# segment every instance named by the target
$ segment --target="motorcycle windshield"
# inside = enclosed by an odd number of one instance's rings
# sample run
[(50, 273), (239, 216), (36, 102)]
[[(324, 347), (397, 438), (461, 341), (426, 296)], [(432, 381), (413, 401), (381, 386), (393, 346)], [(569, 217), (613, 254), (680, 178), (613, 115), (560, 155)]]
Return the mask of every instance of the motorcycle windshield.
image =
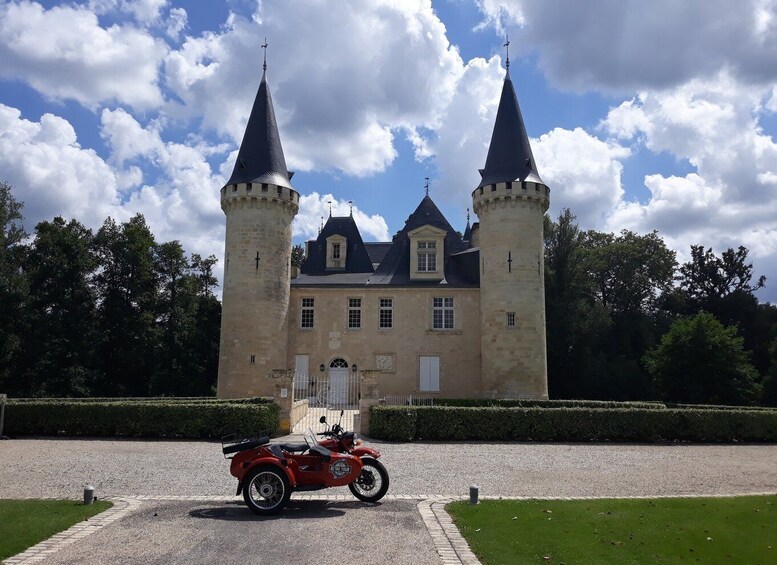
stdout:
[(311, 428), (307, 428), (303, 435), (305, 441), (309, 449), (319, 444), (315, 434)]

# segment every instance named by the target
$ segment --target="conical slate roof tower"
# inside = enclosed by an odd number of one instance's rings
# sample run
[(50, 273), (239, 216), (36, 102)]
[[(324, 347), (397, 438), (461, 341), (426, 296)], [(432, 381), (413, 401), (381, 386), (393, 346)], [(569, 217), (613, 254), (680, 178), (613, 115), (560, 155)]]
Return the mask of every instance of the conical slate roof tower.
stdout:
[(271, 184), (288, 188), (293, 188), (290, 182), (293, 173), (288, 173), (277, 125), (271, 96), (267, 81), (265, 70), (249, 117), (234, 168), (227, 185), (242, 183), (260, 183)]
[(482, 177), (480, 187), (501, 182), (521, 182), (525, 181), (543, 183), (538, 173), (514, 87), (508, 70), (505, 78), (501, 96), (485, 166), (480, 172)]
[(287, 344), (290, 291), (291, 223), (299, 208), (299, 196), (290, 183), (291, 174), (287, 169), (267, 80), (265, 68), (249, 118), (233, 171), (228, 182), (221, 190), (221, 206), (226, 216), (226, 236), (218, 383), (218, 397), (259, 396), (273, 394), (273, 381), (267, 377), (276, 370), (285, 370), (288, 365)]
[(481, 373), (484, 397), (548, 398), (545, 323), (543, 236), (543, 216), (549, 205), (549, 190), (539, 176), (509, 70), (506, 74), (485, 167), (480, 170), (482, 180), (473, 193), (473, 208), (479, 217), (481, 336)]

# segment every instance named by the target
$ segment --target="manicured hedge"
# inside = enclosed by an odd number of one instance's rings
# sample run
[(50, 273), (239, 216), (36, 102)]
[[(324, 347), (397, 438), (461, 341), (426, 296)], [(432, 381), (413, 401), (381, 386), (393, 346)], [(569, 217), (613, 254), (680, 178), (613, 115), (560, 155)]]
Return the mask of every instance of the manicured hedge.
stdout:
[(777, 442), (777, 410), (759, 411), (732, 409), (720, 409), (568, 408), (548, 409), (544, 408), (462, 407), (404, 407), (378, 405), (371, 408), (369, 436), (379, 439), (406, 441), (415, 439), (434, 440), (550, 441), (602, 441), (635, 442), (680, 441), (695, 442)]
[(255, 397), (231, 399), (212, 397), (95, 397), (73, 398), (62, 398), (47, 397), (43, 398), (17, 398), (9, 399), (9, 402), (20, 403), (34, 402), (36, 403), (45, 402), (52, 403), (71, 402), (75, 403), (82, 402), (92, 403), (131, 402), (156, 403), (217, 403), (240, 404), (272, 404), (274, 401), (272, 397)]
[[(633, 408), (662, 409), (667, 406), (659, 402), (637, 402), (586, 400), (550, 400), (528, 399), (434, 399), (434, 406), (473, 407), (503, 407), (507, 408), (520, 407), (563, 408)], [(423, 398), (417, 402), (421, 405), (425, 405)]]
[(213, 439), (234, 433), (244, 436), (260, 435), (268, 432), (272, 434), (278, 429), (279, 411), (276, 404), (236, 402), (164, 402), (148, 401), (144, 399), (103, 402), (85, 401), (25, 401), (9, 400), (6, 406), (4, 434), (11, 436), (40, 435), (62, 435), (73, 436)]

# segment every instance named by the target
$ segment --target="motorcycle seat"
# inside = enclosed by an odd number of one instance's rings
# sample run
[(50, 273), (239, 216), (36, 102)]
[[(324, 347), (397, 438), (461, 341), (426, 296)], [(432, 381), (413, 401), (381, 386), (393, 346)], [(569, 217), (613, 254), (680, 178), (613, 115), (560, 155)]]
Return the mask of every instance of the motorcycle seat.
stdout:
[(281, 449), (291, 453), (302, 452), (307, 451), (308, 447), (307, 443), (301, 443), (297, 444), (291, 443), (287, 443), (285, 444), (280, 444)]

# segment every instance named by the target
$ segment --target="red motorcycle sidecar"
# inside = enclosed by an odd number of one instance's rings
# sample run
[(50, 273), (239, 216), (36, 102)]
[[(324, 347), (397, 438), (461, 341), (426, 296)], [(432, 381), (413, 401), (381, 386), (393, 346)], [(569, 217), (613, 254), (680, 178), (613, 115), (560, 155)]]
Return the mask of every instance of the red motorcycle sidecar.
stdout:
[(318, 443), (313, 433), (309, 431), (305, 433), (305, 444), (271, 444), (267, 437), (222, 445), (225, 457), (231, 455), (230, 473), (238, 479), (237, 495), (242, 493), (247, 506), (258, 515), (269, 515), (279, 513), (287, 503), (293, 491), (309, 491), (347, 485), (355, 496), (364, 502), (378, 502), (388, 490), (389, 478), (385, 467), (373, 457), (360, 456), (332, 451)]

